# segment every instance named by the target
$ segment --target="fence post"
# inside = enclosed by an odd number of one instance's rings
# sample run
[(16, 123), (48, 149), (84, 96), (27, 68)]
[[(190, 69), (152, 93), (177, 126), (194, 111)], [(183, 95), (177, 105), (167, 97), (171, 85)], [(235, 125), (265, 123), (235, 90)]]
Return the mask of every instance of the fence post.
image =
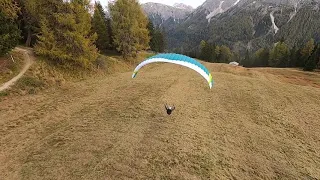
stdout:
[(11, 58), (14, 63), (15, 63), (13, 56), (11, 54)]

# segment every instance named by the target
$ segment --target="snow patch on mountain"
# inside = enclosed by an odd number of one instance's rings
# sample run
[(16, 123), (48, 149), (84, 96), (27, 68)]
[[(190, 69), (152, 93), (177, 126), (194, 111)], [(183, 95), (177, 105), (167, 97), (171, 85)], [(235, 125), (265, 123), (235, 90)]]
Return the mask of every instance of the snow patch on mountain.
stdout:
[(294, 13), (293, 11), (290, 15), (290, 19), (288, 21), (289, 23), (292, 19), (297, 13), (298, 2), (297, 1), (294, 5)]
[(240, 1), (241, 0), (237, 0), (233, 5), (233, 6), (237, 5)]
[(270, 14), (270, 16), (272, 23), (273, 28), (275, 32), (275, 35), (279, 30), (280, 29), (276, 26), (275, 21), (274, 15), (273, 15), (275, 11), (272, 11)]
[(179, 9), (189, 10), (187, 11), (192, 11), (195, 9), (193, 7), (182, 3), (176, 3), (172, 6)]
[(206, 20), (207, 18), (209, 23), (210, 23), (211, 18), (217, 14), (225, 12), (224, 11), (222, 8), (222, 4), (223, 6), (224, 1), (220, 1), (220, 3), (219, 7), (206, 16)]

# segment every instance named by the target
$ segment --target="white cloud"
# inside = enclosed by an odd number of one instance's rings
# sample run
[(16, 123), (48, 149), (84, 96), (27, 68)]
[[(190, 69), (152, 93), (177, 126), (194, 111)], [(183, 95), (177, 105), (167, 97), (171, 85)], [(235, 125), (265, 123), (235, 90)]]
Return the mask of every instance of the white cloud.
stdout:
[[(139, 0), (141, 4), (142, 3), (151, 2), (155, 2), (169, 5), (173, 5), (175, 3), (183, 3), (187, 5), (189, 5), (195, 8), (201, 5), (205, 0)], [(97, 0), (95, 1), (100, 1), (103, 6), (103, 7), (107, 6), (108, 2), (108, 0)], [(93, 1), (95, 0), (91, 0)]]

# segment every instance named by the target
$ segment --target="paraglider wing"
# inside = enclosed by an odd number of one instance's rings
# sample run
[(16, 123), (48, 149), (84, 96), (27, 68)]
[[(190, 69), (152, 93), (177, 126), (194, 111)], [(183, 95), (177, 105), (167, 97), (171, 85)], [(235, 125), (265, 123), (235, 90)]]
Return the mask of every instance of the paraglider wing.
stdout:
[(133, 73), (132, 78), (135, 78), (139, 70), (140, 69), (144, 66), (151, 63), (161, 62), (170, 63), (181, 65), (189, 68), (194, 70), (200, 74), (201, 76), (205, 78), (209, 85), (210, 89), (211, 89), (213, 85), (213, 81), (212, 76), (206, 67), (194, 59), (184, 55), (168, 53), (169, 54), (159, 54), (151, 57), (140, 63), (135, 69)]

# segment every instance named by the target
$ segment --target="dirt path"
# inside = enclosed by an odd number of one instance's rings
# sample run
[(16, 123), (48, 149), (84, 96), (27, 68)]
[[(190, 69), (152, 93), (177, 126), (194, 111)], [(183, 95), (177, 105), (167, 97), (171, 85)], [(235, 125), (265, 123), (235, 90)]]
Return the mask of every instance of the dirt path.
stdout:
[(24, 75), (24, 74), (29, 68), (32, 65), (34, 57), (32, 56), (32, 52), (29, 50), (17, 47), (13, 50), (23, 52), (25, 60), (25, 64), (23, 68), (20, 73), (9, 81), (5, 83), (0, 86), (0, 92), (5, 90), (9, 88), (11, 86)]
[[(165, 64), (145, 67), (135, 79), (131, 79), (131, 72), (113, 75), (106, 78), (98, 78), (74, 84), (62, 89), (53, 89), (39, 94), (11, 98), (0, 102), (0, 163), (0, 179), (162, 179), (320, 179), (320, 116), (319, 112), (320, 102), (320, 88), (294, 85), (278, 81), (273, 77), (264, 77), (263, 73), (247, 73), (251, 76), (243, 75), (248, 72), (220, 72), (221, 65), (207, 65), (212, 73), (216, 83), (211, 91), (201, 76), (191, 70), (175, 65)], [(163, 106), (165, 102), (176, 105), (176, 110), (171, 116), (167, 116)]]

